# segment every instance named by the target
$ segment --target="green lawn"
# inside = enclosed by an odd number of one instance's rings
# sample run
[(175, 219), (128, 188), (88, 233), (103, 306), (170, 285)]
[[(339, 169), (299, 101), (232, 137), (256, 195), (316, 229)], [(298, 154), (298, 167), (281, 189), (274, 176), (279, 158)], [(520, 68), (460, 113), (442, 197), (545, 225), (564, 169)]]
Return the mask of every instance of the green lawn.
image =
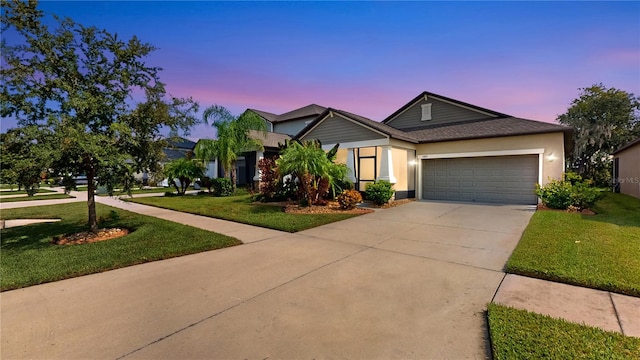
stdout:
[[(13, 195), (26, 194), (28, 193), (24, 190), (10, 190), (8, 191), (0, 191), (0, 196)], [(37, 193), (51, 193), (56, 191), (40, 188), (37, 191)]]
[(538, 211), (534, 214), (519, 243), (507, 264), (507, 272), (599, 289), (612, 291), (633, 296), (640, 296), (640, 200), (623, 194), (604, 193), (604, 197), (593, 207), (597, 215), (593, 216), (553, 211)]
[(30, 201), (49, 200), (60, 199), (73, 198), (75, 197), (65, 194), (50, 194), (52, 195), (30, 196), (32, 197), (26, 196), (21, 196), (17, 197), (5, 198), (0, 197), (0, 203), (16, 202), (23, 201)]
[(618, 333), (604, 331), (597, 328), (571, 323), (558, 319), (521, 310), (490, 303), (488, 311), (489, 326), (494, 359), (498, 360), (529, 359), (640, 359), (640, 338), (628, 337)]
[(152, 197), (132, 199), (124, 199), (129, 201), (190, 213), (222, 219), (284, 231), (295, 232), (357, 216), (353, 214), (286, 214), (280, 206), (257, 204), (252, 203), (251, 196), (246, 195), (227, 197), (214, 197), (207, 195), (187, 196), (174, 197)]
[(120, 238), (94, 243), (78, 245), (55, 245), (50, 242), (53, 236), (75, 233), (86, 230), (87, 214), (86, 202), (3, 210), (1, 215), (3, 219), (32, 218), (62, 218), (61, 222), (36, 224), (26, 226), (4, 229), (0, 232), (1, 238), (0, 287), (2, 291), (84, 275), (132, 265), (241, 244), (237, 239), (195, 228), (106, 206), (101, 204), (96, 204), (97, 214), (101, 222), (99, 227), (123, 227), (133, 230), (130, 234)]

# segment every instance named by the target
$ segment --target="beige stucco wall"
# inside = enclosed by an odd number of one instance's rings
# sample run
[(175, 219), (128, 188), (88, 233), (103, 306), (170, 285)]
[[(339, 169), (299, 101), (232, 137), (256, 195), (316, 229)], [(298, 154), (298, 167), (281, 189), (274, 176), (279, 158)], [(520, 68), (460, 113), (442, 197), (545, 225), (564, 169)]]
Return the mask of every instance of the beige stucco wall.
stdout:
[(416, 151), (418, 158), (422, 155), (448, 154), (455, 153), (468, 153), (494, 151), (501, 151), (531, 149), (544, 149), (541, 179), (544, 186), (550, 179), (560, 179), (564, 171), (564, 138), (563, 133), (559, 133), (513, 136), (507, 137), (456, 141), (422, 144), (416, 145)]
[[(394, 185), (394, 189), (400, 191), (415, 190), (414, 182), (415, 184), (415, 165), (410, 165), (407, 161), (409, 156), (413, 158), (413, 150), (403, 149), (392, 147), (392, 158), (394, 175), (397, 181)], [(336, 162), (339, 163), (346, 164), (347, 160), (348, 150), (344, 148), (340, 148), (336, 155)], [(378, 178), (380, 171), (382, 152), (382, 147), (378, 146), (376, 150), (376, 163), (377, 173), (374, 175)], [(354, 161), (354, 166), (358, 166), (356, 158)]]
[(626, 149), (615, 155), (615, 158), (619, 158), (619, 176), (617, 180), (620, 184), (620, 192), (640, 199), (640, 144), (637, 144), (627, 149)]

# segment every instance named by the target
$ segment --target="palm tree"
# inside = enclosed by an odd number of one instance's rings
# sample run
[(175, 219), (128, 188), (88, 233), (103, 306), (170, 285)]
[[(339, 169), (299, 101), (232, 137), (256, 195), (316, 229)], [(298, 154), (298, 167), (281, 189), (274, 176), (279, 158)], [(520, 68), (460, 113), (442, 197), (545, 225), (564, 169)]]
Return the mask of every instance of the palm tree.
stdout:
[(215, 127), (217, 132), (217, 140), (201, 140), (193, 151), (199, 160), (207, 161), (217, 157), (224, 169), (225, 177), (230, 179), (235, 189), (236, 183), (236, 159), (242, 153), (252, 151), (263, 150), (262, 141), (249, 136), (249, 131), (254, 130), (266, 134), (267, 129), (266, 124), (261, 118), (251, 111), (247, 111), (238, 117), (234, 116), (224, 107), (217, 105), (213, 105), (204, 110), (203, 116), (203, 121)]

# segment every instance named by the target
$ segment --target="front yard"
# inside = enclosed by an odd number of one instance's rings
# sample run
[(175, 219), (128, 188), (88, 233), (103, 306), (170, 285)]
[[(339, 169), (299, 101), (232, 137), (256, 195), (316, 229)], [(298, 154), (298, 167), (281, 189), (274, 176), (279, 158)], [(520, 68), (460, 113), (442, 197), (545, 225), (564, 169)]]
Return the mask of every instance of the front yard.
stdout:
[(135, 198), (131, 199), (123, 198), (123, 200), (184, 212), (216, 218), (288, 232), (295, 232), (350, 218), (359, 215), (346, 213), (306, 214), (295, 214), (285, 213), (281, 206), (274, 205), (253, 203), (250, 195), (246, 195), (226, 197), (213, 197), (209, 195), (196, 195), (192, 196), (160, 197)]
[(100, 220), (100, 227), (123, 227), (132, 231), (129, 235), (116, 239), (79, 245), (55, 245), (51, 243), (53, 237), (87, 230), (87, 212), (86, 203), (81, 202), (56, 205), (3, 210), (2, 219), (38, 218), (49, 219), (62, 218), (60, 222), (35, 224), (1, 230), (1, 244), (2, 260), (0, 264), (0, 289), (4, 291), (119, 268), (142, 263), (232, 246), (242, 244), (238, 239), (168, 221), (141, 215), (99, 204), (96, 205), (97, 215)]
[(628, 337), (618, 333), (610, 332), (587, 326), (576, 324), (542, 315), (494, 304), (489, 304), (488, 315), (494, 360), (523, 359), (638, 359), (640, 355), (640, 338)]
[(555, 211), (537, 211), (533, 216), (518, 245), (514, 251), (507, 265), (507, 272), (587, 287), (611, 291), (634, 296), (640, 296), (640, 200), (623, 194), (604, 193), (604, 198), (597, 202), (594, 208), (596, 215), (585, 215)]

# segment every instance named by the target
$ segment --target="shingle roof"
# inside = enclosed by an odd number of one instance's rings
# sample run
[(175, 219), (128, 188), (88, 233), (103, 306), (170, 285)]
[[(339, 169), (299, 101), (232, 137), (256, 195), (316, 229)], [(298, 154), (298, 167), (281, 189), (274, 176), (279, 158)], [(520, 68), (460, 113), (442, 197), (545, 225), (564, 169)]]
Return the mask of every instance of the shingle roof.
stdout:
[(168, 162), (169, 161), (170, 161), (187, 157), (191, 150), (182, 149), (178, 149), (164, 148), (163, 151), (165, 155), (164, 161)]
[(311, 104), (279, 115), (259, 110), (253, 109), (249, 109), (265, 119), (266, 120), (272, 123), (279, 123), (298, 119), (311, 116), (315, 116), (319, 115), (327, 109), (325, 107), (314, 104)]
[(421, 143), (448, 141), (509, 136), (558, 132), (571, 132), (572, 128), (560, 125), (518, 118), (512, 117), (503, 117), (501, 118), (466, 121), (428, 126), (410, 129), (405, 129), (408, 135), (411, 136)]
[(263, 146), (271, 148), (277, 148), (280, 143), (284, 144), (286, 140), (291, 139), (290, 135), (272, 132), (268, 132), (265, 134), (254, 130), (250, 130), (248, 135), (252, 138), (262, 140)]
[(177, 137), (173, 138), (167, 138), (168, 147), (171, 148), (184, 149), (191, 150), (195, 147), (196, 143), (190, 140), (180, 137)]
[(613, 152), (612, 155), (613, 155), (625, 150), (638, 144), (640, 144), (640, 137), (624, 145), (618, 149)]

